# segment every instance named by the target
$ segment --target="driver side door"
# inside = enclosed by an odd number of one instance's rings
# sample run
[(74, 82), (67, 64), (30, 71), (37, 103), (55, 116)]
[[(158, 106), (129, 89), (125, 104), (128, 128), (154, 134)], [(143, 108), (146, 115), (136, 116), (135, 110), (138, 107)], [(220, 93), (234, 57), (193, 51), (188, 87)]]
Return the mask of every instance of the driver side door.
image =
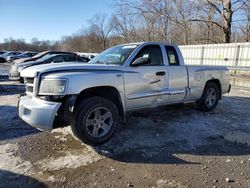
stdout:
[(131, 110), (148, 107), (154, 107), (164, 103), (167, 101), (169, 92), (168, 87), (167, 77), (168, 75), (167, 66), (164, 66), (162, 52), (160, 45), (146, 45), (141, 49), (135, 57), (132, 62), (134, 62), (137, 58), (141, 57), (150, 58), (150, 63), (148, 64), (135, 66), (130, 66), (128, 71), (124, 72), (125, 87), (126, 97), (126, 106), (127, 110)]

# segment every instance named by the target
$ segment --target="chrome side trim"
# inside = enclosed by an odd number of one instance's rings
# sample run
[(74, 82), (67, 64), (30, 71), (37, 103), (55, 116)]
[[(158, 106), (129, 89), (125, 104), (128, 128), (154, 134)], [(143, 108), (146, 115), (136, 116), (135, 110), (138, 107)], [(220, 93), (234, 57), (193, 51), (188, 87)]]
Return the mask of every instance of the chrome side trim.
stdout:
[(186, 93), (187, 90), (186, 89), (184, 90), (174, 90), (170, 91), (169, 95), (170, 93), (170, 95), (181, 94)]
[(159, 91), (143, 92), (138, 93), (130, 95), (129, 95), (127, 99), (128, 99), (128, 100), (141, 98), (148, 97), (163, 95), (168, 95), (183, 94), (187, 92), (187, 89), (183, 90), (175, 90), (169, 91), (169, 89), (167, 88)]
[(148, 92), (148, 91), (141, 92), (134, 94), (128, 96), (127, 99), (129, 100), (141, 98), (148, 97), (150, 97), (162, 95), (169, 95), (169, 90), (168, 88), (164, 88), (166, 89), (156, 91), (152, 91)]

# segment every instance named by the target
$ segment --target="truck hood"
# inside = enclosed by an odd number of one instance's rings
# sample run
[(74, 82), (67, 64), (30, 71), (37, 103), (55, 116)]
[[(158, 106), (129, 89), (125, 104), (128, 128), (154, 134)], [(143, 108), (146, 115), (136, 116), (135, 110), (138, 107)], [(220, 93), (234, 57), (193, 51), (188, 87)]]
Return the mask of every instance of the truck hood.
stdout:
[(24, 62), (29, 59), (31, 58), (19, 58), (21, 59), (17, 59), (13, 61), (13, 64), (18, 64)]
[(66, 62), (68, 63), (60, 63), (56, 64), (56, 63), (49, 64), (45, 64), (28, 67), (21, 71), (21, 77), (35, 77), (39, 74), (44, 73), (63, 71), (63, 72), (78, 71), (89, 71), (93, 70), (100, 71), (121, 70), (121, 66), (117, 65), (96, 64), (90, 64), (86, 63), (86, 64), (70, 62)]
[(22, 62), (18, 64), (15, 63), (15, 64), (18, 68), (19, 66), (22, 67), (20, 66), (27, 67), (32, 66), (37, 64), (38, 65), (43, 62), (35, 61), (29, 61), (27, 62)]

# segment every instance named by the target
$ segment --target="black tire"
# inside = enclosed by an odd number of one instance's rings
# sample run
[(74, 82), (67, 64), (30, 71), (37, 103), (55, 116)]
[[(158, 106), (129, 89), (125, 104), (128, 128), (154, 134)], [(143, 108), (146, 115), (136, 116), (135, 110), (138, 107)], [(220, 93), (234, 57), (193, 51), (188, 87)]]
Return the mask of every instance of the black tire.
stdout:
[[(202, 111), (210, 111), (214, 109), (217, 105), (219, 100), (219, 95), (220, 95), (218, 86), (214, 83), (212, 82), (208, 82), (205, 86), (202, 96), (196, 103), (198, 109)], [(211, 97), (210, 92), (211, 94), (211, 90), (214, 94), (214, 97), (210, 98), (208, 97)], [(213, 101), (210, 104), (209, 100)]]
[[(80, 103), (76, 108), (71, 125), (72, 130), (75, 136), (77, 137), (83, 142), (87, 144), (94, 145), (98, 145), (103, 143), (109, 140), (114, 133), (118, 126), (119, 120), (119, 115), (118, 110), (115, 104), (106, 98), (100, 97), (94, 96), (96, 97), (91, 97), (84, 100), (80, 102)], [(97, 133), (98, 134), (103, 131), (104, 133), (104, 127), (103, 129), (100, 125), (101, 119), (98, 120), (99, 124), (97, 125), (87, 125), (87, 120), (92, 121), (96, 120), (96, 118), (92, 120), (92, 119), (88, 118), (94, 114), (95, 117), (95, 109), (103, 110), (103, 109), (108, 111), (111, 116), (112, 120), (109, 119), (110, 126), (108, 131), (103, 135), (98, 137), (91, 135), (91, 127), (92, 129), (92, 135), (95, 129), (97, 128), (94, 126), (99, 126)], [(102, 118), (104, 114), (100, 116)], [(104, 119), (102, 122), (103, 122), (104, 125)], [(101, 115), (102, 111), (100, 111)], [(106, 122), (105, 125), (107, 125)]]
[(21, 78), (20, 76), (19, 83), (22, 83), (23, 85), (24, 81), (23, 77), (22, 76)]
[(0, 63), (4, 63), (7, 62), (5, 58), (0, 58)]

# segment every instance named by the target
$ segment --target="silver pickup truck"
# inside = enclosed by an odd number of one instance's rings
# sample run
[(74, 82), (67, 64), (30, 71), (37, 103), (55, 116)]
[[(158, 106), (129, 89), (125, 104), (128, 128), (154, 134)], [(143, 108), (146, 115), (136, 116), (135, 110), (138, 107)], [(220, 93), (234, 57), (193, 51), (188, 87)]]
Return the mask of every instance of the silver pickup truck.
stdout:
[(23, 70), (20, 75), (25, 79), (26, 88), (26, 92), (24, 96), (20, 97), (19, 104), (19, 116), (26, 122), (32, 126), (42, 130), (53, 130), (55, 118), (62, 118), (70, 121), (73, 133), (81, 140), (86, 143), (94, 145), (100, 144), (108, 140), (113, 134), (121, 122), (125, 122), (125, 116), (128, 111), (179, 103), (188, 103), (195, 102), (199, 110), (208, 111), (213, 110), (217, 105), (223, 94), (230, 91), (229, 74), (227, 68), (215, 66), (188, 66), (184, 65), (182, 54), (177, 46), (156, 42), (144, 42), (119, 45), (108, 49), (98, 55), (86, 64), (54, 64), (34, 66)]

